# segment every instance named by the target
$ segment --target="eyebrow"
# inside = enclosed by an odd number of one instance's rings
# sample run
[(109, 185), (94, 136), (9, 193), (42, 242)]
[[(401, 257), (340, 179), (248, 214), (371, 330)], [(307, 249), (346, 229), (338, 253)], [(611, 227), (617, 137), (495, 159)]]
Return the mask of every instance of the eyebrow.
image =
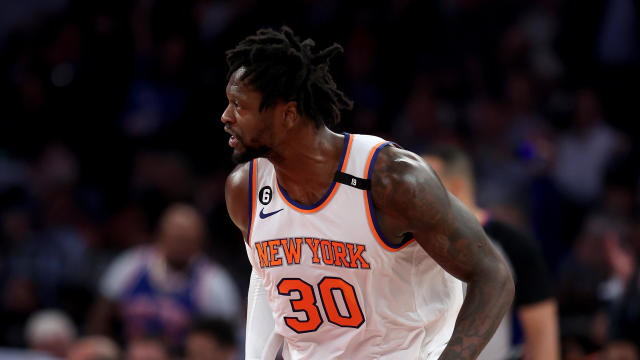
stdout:
[(233, 97), (233, 98), (242, 100), (246, 100), (247, 97), (241, 92), (239, 90), (237, 86), (230, 86), (227, 95), (229, 98)]

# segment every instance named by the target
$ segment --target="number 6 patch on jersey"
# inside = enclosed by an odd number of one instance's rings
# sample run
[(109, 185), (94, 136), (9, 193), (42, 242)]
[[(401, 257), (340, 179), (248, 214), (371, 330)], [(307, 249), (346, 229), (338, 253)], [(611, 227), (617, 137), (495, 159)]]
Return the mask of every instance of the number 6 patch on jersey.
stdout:
[[(341, 278), (333, 277), (324, 277), (317, 285), (322, 305), (329, 322), (341, 327), (359, 328), (365, 320), (353, 286)], [(300, 295), (299, 299), (289, 299), (293, 312), (302, 312), (305, 316), (284, 318), (285, 324), (294, 331), (298, 333), (315, 332), (324, 322), (320, 313), (314, 288), (306, 282), (298, 278), (284, 278), (277, 284), (278, 294), (291, 297), (294, 292)], [(336, 298), (336, 294), (340, 294), (346, 308), (346, 314), (340, 311)]]

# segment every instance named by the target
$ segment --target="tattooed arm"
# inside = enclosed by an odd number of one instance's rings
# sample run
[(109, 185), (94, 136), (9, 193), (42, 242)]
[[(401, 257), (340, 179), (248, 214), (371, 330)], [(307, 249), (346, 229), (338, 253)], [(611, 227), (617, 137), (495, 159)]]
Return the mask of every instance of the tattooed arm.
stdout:
[(440, 359), (475, 359), (493, 335), (513, 299), (514, 285), (508, 267), (502, 258), (489, 242), (483, 230), (471, 212), (456, 198), (446, 191), (431, 168), (418, 155), (389, 146), (381, 151), (375, 164), (372, 179), (372, 194), (377, 218), (385, 236), (392, 242), (399, 242), (410, 232), (428, 254), (448, 272), (459, 279), (468, 283), (467, 293), (456, 322), (452, 336)]

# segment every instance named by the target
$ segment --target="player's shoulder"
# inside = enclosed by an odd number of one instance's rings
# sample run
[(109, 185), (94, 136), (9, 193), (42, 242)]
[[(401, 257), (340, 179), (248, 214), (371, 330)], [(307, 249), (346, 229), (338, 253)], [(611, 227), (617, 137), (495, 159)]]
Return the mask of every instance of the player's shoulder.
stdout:
[(231, 193), (237, 195), (237, 193), (248, 193), (248, 189), (247, 185), (249, 180), (250, 175), (250, 162), (246, 162), (236, 166), (227, 177), (225, 185), (225, 193)]
[[(418, 208), (422, 211), (433, 210), (445, 210), (448, 206), (449, 201), (447, 193), (433, 170), (421, 157), (414, 153), (394, 146), (385, 146), (380, 152), (375, 162), (371, 180), (371, 188), (374, 206), (381, 211), (401, 217), (412, 217), (421, 218), (424, 214), (414, 211)], [(426, 205), (430, 209), (425, 209)]]
[(232, 220), (243, 233), (246, 231), (249, 221), (247, 209), (249, 198), (249, 179), (251, 175), (250, 161), (239, 165), (228, 175), (225, 185), (225, 198), (228, 212)]
[(380, 187), (403, 184), (410, 187), (417, 186), (423, 187), (432, 184), (440, 184), (435, 173), (422, 157), (410, 151), (392, 145), (382, 148), (375, 161), (372, 176), (372, 183), (373, 189)]

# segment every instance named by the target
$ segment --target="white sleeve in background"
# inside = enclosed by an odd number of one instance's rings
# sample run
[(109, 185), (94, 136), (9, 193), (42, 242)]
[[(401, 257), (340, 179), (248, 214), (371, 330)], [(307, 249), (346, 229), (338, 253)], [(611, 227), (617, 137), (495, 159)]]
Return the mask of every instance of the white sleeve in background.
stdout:
[(245, 352), (245, 360), (274, 360), (282, 342), (282, 337), (274, 332), (274, 321), (271, 309), (267, 299), (267, 295), (263, 285), (263, 281), (254, 269), (252, 270), (249, 287), (247, 306), (247, 314)]
[(207, 267), (201, 279), (202, 292), (200, 294), (199, 298), (201, 313), (206, 316), (221, 317), (234, 323), (237, 323), (240, 312), (240, 298), (236, 287), (231, 277), (225, 269), (217, 265), (213, 264)]
[(110, 300), (115, 301), (123, 294), (126, 288), (137, 274), (142, 265), (143, 248), (133, 248), (124, 252), (118, 256), (110, 263), (100, 280), (99, 289), (100, 295)]

